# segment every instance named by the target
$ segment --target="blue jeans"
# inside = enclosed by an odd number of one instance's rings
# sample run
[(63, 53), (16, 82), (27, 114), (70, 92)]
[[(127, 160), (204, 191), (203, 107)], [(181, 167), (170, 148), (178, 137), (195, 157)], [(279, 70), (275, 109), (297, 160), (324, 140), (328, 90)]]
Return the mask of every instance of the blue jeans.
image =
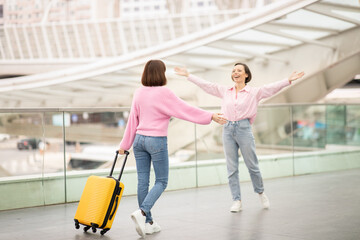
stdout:
[[(151, 222), (152, 220), (151, 210), (157, 200), (166, 188), (168, 181), (169, 165), (167, 143), (167, 137), (159, 137), (145, 136), (137, 134), (134, 141), (133, 148), (136, 161), (137, 174), (138, 178), (138, 186), (137, 193), (139, 208), (144, 211), (146, 215), (146, 222)], [(152, 162), (155, 175), (155, 183), (149, 192), (149, 186), (151, 162)]]
[(243, 158), (246, 166), (247, 166), (252, 182), (255, 193), (262, 193), (264, 190), (262, 178), (258, 164), (258, 159), (255, 152), (255, 142), (250, 123), (248, 119), (244, 119), (239, 121), (228, 121), (224, 126), (223, 135), (223, 139), (224, 149), (227, 165), (228, 176), (229, 184), (233, 200), (241, 200), (241, 196), (239, 178), (239, 147)]

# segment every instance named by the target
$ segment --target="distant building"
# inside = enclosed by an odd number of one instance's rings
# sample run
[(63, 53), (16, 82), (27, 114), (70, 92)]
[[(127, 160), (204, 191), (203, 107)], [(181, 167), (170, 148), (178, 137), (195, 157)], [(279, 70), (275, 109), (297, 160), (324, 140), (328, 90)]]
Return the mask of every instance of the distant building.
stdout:
[(161, 0), (0, 0), (0, 24), (27, 24), (45, 22), (61, 22), (66, 21), (89, 20), (113, 18), (130, 18), (155, 15), (160, 15), (188, 13), (203, 11), (215, 11), (219, 9), (229, 9), (250, 8), (259, 6), (273, 2), (282, 0), (265, 0), (261, 1), (249, 0)]

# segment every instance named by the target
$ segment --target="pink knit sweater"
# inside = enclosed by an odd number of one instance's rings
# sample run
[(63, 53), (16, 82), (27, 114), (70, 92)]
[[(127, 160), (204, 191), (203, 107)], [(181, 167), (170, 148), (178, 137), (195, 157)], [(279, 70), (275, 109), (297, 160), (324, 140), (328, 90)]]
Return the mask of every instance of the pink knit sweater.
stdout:
[(120, 148), (126, 150), (130, 149), (133, 143), (136, 134), (139, 134), (147, 136), (167, 136), (169, 121), (171, 117), (174, 117), (192, 122), (205, 125), (210, 123), (212, 119), (212, 113), (192, 106), (188, 104), (179, 98), (169, 89), (166, 87), (162, 86), (160, 87), (142, 87), (136, 90), (134, 95), (131, 109), (125, 132), (122, 140), (120, 144)]

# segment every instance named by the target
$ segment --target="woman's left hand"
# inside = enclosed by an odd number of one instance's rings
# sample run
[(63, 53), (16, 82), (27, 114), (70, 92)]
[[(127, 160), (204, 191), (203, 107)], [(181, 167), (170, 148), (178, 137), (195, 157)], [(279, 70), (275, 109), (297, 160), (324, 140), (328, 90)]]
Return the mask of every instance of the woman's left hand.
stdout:
[(225, 124), (227, 121), (227, 119), (221, 116), (224, 114), (219, 113), (215, 113), (212, 115), (212, 119), (215, 123), (216, 122), (221, 125)]
[(302, 75), (303, 77), (305, 73), (303, 71), (298, 73), (299, 72), (294, 71), (290, 76), (288, 79), (290, 83), (293, 81), (294, 81), (302, 77)]
[(176, 67), (175, 66), (174, 70), (177, 75), (188, 77), (189, 75), (189, 73), (186, 68)]

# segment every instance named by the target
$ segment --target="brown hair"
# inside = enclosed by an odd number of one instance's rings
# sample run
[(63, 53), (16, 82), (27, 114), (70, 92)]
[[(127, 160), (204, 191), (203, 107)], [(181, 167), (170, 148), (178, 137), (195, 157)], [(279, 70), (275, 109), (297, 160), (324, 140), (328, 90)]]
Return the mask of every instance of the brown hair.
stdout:
[(235, 62), (234, 67), (238, 65), (242, 65), (244, 68), (245, 72), (248, 76), (245, 80), (245, 84), (246, 84), (251, 81), (252, 77), (252, 76), (251, 72), (249, 68), (246, 64), (242, 63), (236, 63)]
[(156, 86), (162, 86), (166, 85), (167, 81), (165, 74), (166, 68), (165, 64), (160, 60), (151, 60), (146, 63), (146, 64), (143, 72), (141, 81), (144, 86), (151, 86), (149, 87)]

